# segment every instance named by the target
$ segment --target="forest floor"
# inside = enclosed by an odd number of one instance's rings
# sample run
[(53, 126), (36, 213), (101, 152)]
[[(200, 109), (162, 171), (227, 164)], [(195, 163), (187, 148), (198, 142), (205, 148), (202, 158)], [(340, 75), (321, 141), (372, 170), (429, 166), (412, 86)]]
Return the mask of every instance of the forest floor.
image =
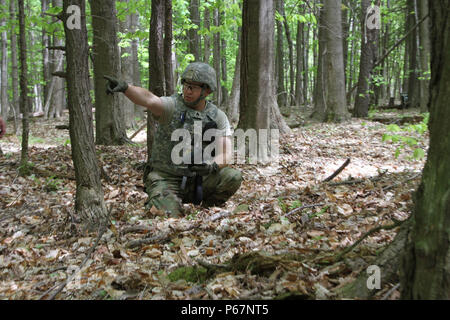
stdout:
[[(280, 161), (266, 165), (233, 165), (243, 172), (244, 181), (237, 193), (221, 208), (204, 208), (185, 204), (187, 215), (180, 219), (166, 218), (161, 211), (143, 209), (146, 196), (142, 180), (142, 164), (146, 159), (145, 131), (134, 138), (136, 145), (113, 147), (97, 146), (98, 159), (109, 179), (102, 179), (105, 203), (110, 210), (112, 224), (98, 240), (96, 232), (87, 233), (80, 229), (74, 214), (75, 183), (68, 130), (56, 130), (55, 125), (68, 123), (66, 118), (48, 121), (33, 118), (30, 141), (30, 160), (33, 164), (32, 176), (24, 177), (18, 175), (20, 139), (9, 133), (0, 142), (4, 154), (0, 159), (0, 299), (272, 299), (294, 294), (298, 297), (313, 299), (335, 299), (337, 290), (352, 281), (372, 263), (380, 253), (394, 238), (399, 228), (378, 231), (365, 238), (358, 246), (338, 259), (338, 255), (374, 227), (391, 225), (394, 221), (407, 219), (411, 213), (413, 192), (417, 187), (425, 160), (411, 160), (412, 149), (406, 147), (396, 159), (394, 155), (399, 144), (381, 140), (388, 127), (380, 122), (354, 119), (344, 124), (311, 123), (305, 115), (310, 110), (302, 110), (298, 120), (302, 125), (280, 141)], [(399, 299), (399, 291), (391, 290), (397, 283), (388, 283), (374, 293), (374, 299)], [(427, 151), (429, 134), (399, 133), (416, 137), (420, 147)], [(417, 111), (398, 111), (378, 114), (387, 118), (417, 115)], [(348, 159), (351, 163), (329, 183), (322, 182)], [(13, 131), (10, 123), (7, 131)]]

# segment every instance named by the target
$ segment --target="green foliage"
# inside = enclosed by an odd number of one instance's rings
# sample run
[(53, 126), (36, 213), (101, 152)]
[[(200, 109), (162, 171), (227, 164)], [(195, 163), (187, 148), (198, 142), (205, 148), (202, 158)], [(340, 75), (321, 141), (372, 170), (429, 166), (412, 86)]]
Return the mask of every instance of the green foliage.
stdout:
[(383, 134), (382, 141), (390, 141), (393, 143), (397, 143), (399, 144), (394, 154), (395, 158), (398, 158), (402, 151), (407, 147), (409, 148), (411, 154), (412, 149), (412, 154), (408, 159), (421, 160), (425, 155), (425, 151), (421, 148), (417, 148), (418, 142), (417, 138), (410, 136), (406, 135), (406, 133), (416, 133), (421, 136), (425, 135), (428, 130), (429, 113), (425, 113), (423, 121), (418, 124), (411, 124), (406, 126), (402, 128), (395, 124), (391, 124), (386, 126), (386, 131), (390, 132), (393, 134), (387, 133)]

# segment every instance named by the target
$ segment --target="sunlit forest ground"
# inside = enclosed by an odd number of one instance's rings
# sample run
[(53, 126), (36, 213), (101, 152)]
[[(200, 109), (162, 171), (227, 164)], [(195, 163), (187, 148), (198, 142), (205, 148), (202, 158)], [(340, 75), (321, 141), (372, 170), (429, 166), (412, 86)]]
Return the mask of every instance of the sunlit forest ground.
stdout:
[[(134, 138), (135, 145), (112, 147), (97, 146), (98, 163), (103, 167), (102, 179), (105, 202), (110, 211), (111, 227), (105, 232), (92, 253), (88, 253), (98, 234), (81, 231), (74, 208), (75, 183), (68, 130), (56, 130), (55, 125), (68, 124), (68, 115), (58, 120), (32, 119), (30, 142), (30, 160), (33, 164), (32, 176), (24, 177), (17, 175), (20, 156), (20, 140), (12, 133), (12, 123), (8, 122), (8, 134), (0, 142), (4, 154), (0, 161), (0, 299), (30, 299), (49, 298), (56, 287), (68, 279), (88, 255), (88, 261), (55, 298), (65, 299), (273, 299), (293, 294), (313, 299), (335, 299), (337, 291), (366, 269), (395, 236), (398, 229), (382, 230), (367, 237), (351, 251), (336, 260), (338, 255), (374, 227), (390, 225), (395, 221), (407, 219), (411, 212), (413, 191), (417, 188), (425, 159), (412, 160), (413, 149), (407, 146), (395, 157), (399, 142), (382, 141), (388, 125), (378, 121), (355, 119), (343, 124), (327, 124), (311, 122), (306, 115), (311, 111), (303, 108), (297, 112), (292, 112), (289, 122), (298, 124), (291, 135), (280, 139), (280, 161), (263, 166), (246, 164), (233, 165), (243, 171), (244, 183), (224, 207), (207, 209), (185, 204), (186, 216), (181, 219), (167, 218), (161, 211), (143, 209), (146, 196), (142, 179), (142, 165), (146, 159), (146, 134), (144, 130)], [(419, 115), (417, 110), (397, 111), (373, 113), (373, 117), (391, 119)], [(375, 299), (398, 299), (399, 292), (390, 290), (397, 283), (388, 283), (375, 293)], [(417, 138), (418, 146), (427, 152), (428, 134), (406, 133)], [(327, 183), (322, 182), (348, 159), (350, 163), (337, 177)]]

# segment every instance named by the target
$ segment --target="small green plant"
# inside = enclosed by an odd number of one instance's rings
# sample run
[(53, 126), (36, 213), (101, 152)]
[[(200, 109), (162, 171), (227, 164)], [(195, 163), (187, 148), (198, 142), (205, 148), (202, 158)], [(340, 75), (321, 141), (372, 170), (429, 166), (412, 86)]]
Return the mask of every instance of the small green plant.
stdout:
[(45, 182), (45, 190), (48, 192), (54, 191), (58, 190), (59, 187), (61, 182), (60, 182), (59, 178), (58, 180), (55, 176), (51, 176), (47, 178)]
[[(418, 124), (411, 124), (406, 126), (402, 128), (395, 124), (391, 124), (386, 126), (386, 130), (392, 133), (387, 133), (383, 134), (382, 141), (390, 141), (394, 143), (401, 143), (396, 149), (394, 155), (397, 159), (406, 146), (413, 150), (410, 159), (418, 160), (422, 159), (425, 155), (425, 151), (421, 148), (415, 148), (418, 144), (418, 140), (413, 137), (405, 135), (405, 133), (418, 133), (423, 136), (428, 130), (429, 112), (423, 115), (423, 120)], [(395, 134), (397, 133), (404, 133), (402, 134)]]
[(284, 202), (282, 198), (278, 198), (278, 203), (283, 212), (286, 213), (287, 211), (287, 206), (285, 202)]
[(298, 200), (295, 200), (294, 202), (290, 204), (289, 209), (290, 210), (292, 210), (302, 206), (302, 202)]

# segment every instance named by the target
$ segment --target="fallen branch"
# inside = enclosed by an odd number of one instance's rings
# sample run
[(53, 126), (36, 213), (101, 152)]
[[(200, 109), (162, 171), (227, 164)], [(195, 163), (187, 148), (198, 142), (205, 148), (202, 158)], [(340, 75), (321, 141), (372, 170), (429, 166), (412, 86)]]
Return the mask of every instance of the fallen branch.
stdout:
[(369, 236), (373, 234), (382, 230), (390, 230), (398, 227), (405, 221), (394, 220), (394, 223), (390, 225), (384, 226), (379, 226), (374, 228), (370, 230), (361, 237), (352, 245), (343, 250), (336, 258), (334, 262), (340, 261), (343, 257), (345, 255), (351, 251), (365, 239)]
[(146, 123), (140, 127), (129, 139), (131, 140), (141, 131), (145, 128), (147, 127), (147, 123)]
[(288, 216), (293, 214), (304, 209), (309, 208), (315, 207), (318, 206), (322, 206), (326, 204), (323, 203), (318, 204), (306, 205), (296, 208), (293, 210), (285, 214), (285, 216)]
[[(194, 229), (201, 225), (205, 220), (200, 220), (193, 223), (185, 228), (181, 229), (173, 228), (168, 232), (164, 232), (158, 235), (147, 238), (136, 240), (130, 241), (125, 247), (132, 249), (144, 245), (151, 244), (156, 242), (159, 243), (163, 243), (169, 241), (176, 233), (189, 231)], [(227, 216), (231, 215), (231, 212), (227, 211), (223, 211), (215, 214), (207, 219), (206, 218), (206, 222), (212, 222)], [(128, 231), (127, 229), (123, 231)]]
[(350, 158), (348, 158), (341, 167), (340, 167), (330, 176), (324, 180), (322, 181), (324, 182), (328, 182), (330, 181), (343, 171), (345, 168), (350, 162)]
[(91, 247), (86, 255), (85, 259), (82, 262), (79, 267), (77, 271), (75, 272), (65, 281), (62, 284), (54, 286), (45, 292), (39, 299), (40, 301), (44, 297), (46, 296), (56, 288), (56, 291), (46, 300), (52, 300), (63, 290), (65, 286), (75, 278), (82, 269), (83, 267), (90, 258), (94, 250), (97, 246), (102, 236), (106, 230), (107, 229), (103, 224), (99, 229), (97, 238), (95, 242)]

